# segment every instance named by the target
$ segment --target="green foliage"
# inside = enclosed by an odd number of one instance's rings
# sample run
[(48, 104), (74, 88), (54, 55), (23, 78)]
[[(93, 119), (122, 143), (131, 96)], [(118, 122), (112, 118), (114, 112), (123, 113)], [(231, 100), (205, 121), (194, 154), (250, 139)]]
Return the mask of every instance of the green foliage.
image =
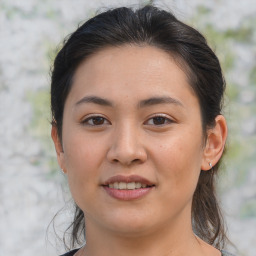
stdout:
[(48, 134), (49, 125), (50, 117), (50, 95), (48, 91), (42, 90), (41, 91), (35, 92), (28, 92), (27, 95), (28, 100), (31, 104), (33, 108), (34, 113), (31, 125), (33, 129), (33, 134), (37, 136), (39, 135), (44, 137), (45, 139), (46, 134)]
[(203, 5), (199, 5), (197, 8), (197, 17), (199, 17), (203, 15), (207, 15), (211, 13), (211, 9), (210, 9)]
[(155, 1), (153, 0), (144, 0), (143, 3), (144, 4), (146, 5), (149, 4), (151, 5), (154, 4)]
[(233, 39), (231, 35), (225, 31), (221, 31), (217, 29), (214, 25), (209, 22), (207, 18), (211, 14), (211, 10), (207, 8), (204, 6), (198, 6), (197, 10), (197, 14), (193, 17), (189, 23), (192, 24), (204, 35), (212, 49), (215, 51), (220, 60), (220, 62), (225, 74), (226, 73), (232, 69), (234, 65), (235, 61), (235, 55), (233, 51), (231, 46)]
[(239, 96), (239, 92), (238, 85), (237, 85), (234, 83), (233, 83), (230, 81), (226, 89), (226, 93), (229, 101), (231, 103), (237, 101)]
[(52, 67), (54, 60), (58, 52), (61, 48), (61, 44), (59, 44), (56, 48), (56, 45), (52, 43), (49, 39), (45, 39), (43, 42), (43, 46), (45, 50), (45, 59), (46, 69), (50, 69), (48, 68)]
[(251, 199), (253, 200), (248, 201), (243, 204), (243, 206), (240, 211), (240, 217), (243, 219), (251, 218), (255, 218), (256, 214), (256, 199)]
[(56, 157), (53, 144), (51, 140), (51, 128), (50, 121), (51, 123), (50, 104), (50, 95), (49, 91), (42, 90), (35, 92), (27, 92), (27, 98), (31, 105), (33, 110), (33, 115), (32, 120), (30, 126), (30, 134), (40, 141), (42, 146), (40, 158), (39, 158), (34, 161), (34, 165), (45, 165), (49, 168), (50, 172), (50, 176), (55, 173), (55, 171), (59, 169), (57, 164)]
[(6, 90), (7, 90), (8, 87), (7, 86), (2, 76), (2, 69), (0, 65), (0, 92)]
[(256, 65), (254, 65), (251, 70), (250, 73), (249, 77), (250, 81), (250, 82), (255, 89), (256, 87)]
[(218, 31), (212, 24), (206, 24), (204, 28), (202, 30), (203, 35), (205, 36), (209, 44), (216, 53), (220, 60), (223, 69), (225, 73), (232, 69), (234, 65), (235, 59), (235, 54), (231, 51), (232, 47), (230, 47), (231, 41), (226, 35), (225, 32)]
[(248, 26), (241, 26), (240, 28), (236, 29), (229, 29), (225, 31), (225, 37), (234, 40), (241, 42), (248, 42), (252, 40), (253, 28)]

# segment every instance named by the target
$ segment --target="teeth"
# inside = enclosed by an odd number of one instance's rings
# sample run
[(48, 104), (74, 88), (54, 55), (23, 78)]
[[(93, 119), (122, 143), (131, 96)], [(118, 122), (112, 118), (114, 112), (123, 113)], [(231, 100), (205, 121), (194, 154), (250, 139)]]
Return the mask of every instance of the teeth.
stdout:
[(119, 189), (126, 189), (127, 187), (126, 183), (124, 182), (120, 182), (119, 185)]
[(135, 182), (130, 182), (132, 183), (127, 183), (127, 189), (131, 189), (129, 190), (135, 189)]
[(131, 190), (143, 188), (145, 188), (148, 186), (145, 184), (143, 184), (139, 182), (131, 182), (127, 183), (123, 182), (115, 182), (110, 184), (109, 183), (108, 187), (111, 188), (123, 190)]
[(138, 182), (135, 183), (135, 188), (137, 189), (142, 187), (142, 184)]

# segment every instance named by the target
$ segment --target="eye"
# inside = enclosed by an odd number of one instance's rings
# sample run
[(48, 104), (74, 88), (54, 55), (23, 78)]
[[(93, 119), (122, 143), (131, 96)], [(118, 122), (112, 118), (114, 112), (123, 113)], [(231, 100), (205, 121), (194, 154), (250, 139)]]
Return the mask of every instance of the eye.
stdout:
[(169, 124), (175, 122), (166, 116), (164, 115), (158, 115), (156, 116), (155, 116), (147, 120), (146, 123), (148, 125), (161, 126)]
[(110, 124), (110, 122), (105, 118), (101, 116), (91, 116), (87, 118), (82, 121), (83, 126), (84, 125), (93, 126), (101, 126)]

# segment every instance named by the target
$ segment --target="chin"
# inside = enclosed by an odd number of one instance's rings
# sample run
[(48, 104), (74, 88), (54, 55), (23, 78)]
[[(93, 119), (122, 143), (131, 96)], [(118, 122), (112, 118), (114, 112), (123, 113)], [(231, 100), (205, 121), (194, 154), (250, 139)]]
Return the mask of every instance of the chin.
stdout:
[(109, 219), (103, 221), (106, 226), (107, 223), (107, 228), (113, 232), (128, 237), (132, 237), (141, 235), (147, 233), (151, 230), (152, 230), (153, 225), (152, 221), (153, 217), (149, 219), (149, 216), (142, 216), (137, 214), (131, 213), (130, 214), (116, 215), (109, 216)]

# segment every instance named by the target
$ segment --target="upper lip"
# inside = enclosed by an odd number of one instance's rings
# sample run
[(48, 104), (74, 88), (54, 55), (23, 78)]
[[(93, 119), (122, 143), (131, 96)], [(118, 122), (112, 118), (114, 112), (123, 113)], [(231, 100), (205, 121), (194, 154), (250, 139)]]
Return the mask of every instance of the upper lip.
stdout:
[(117, 175), (112, 177), (111, 177), (105, 181), (105, 182), (101, 185), (106, 186), (113, 183), (118, 182), (126, 182), (124, 183), (138, 182), (142, 184), (146, 184), (148, 186), (152, 186), (155, 184), (145, 178), (137, 175), (124, 176), (122, 175)]

